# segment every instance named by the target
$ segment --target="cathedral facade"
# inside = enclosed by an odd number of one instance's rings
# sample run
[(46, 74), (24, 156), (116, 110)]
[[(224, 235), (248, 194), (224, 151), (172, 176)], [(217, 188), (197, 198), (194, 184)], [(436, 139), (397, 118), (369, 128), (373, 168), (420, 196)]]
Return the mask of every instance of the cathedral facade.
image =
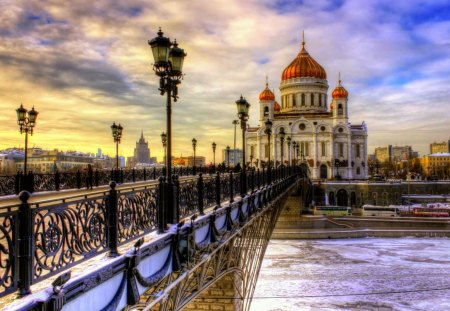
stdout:
[[(300, 51), (296, 57), (283, 71), (280, 84), (281, 104), (276, 101), (274, 93), (270, 90), (267, 81), (265, 89), (259, 94), (260, 114), (258, 127), (249, 127), (246, 133), (246, 152), (252, 164), (261, 167), (268, 162), (270, 156), (272, 167), (281, 163), (298, 163), (305, 160), (308, 165), (313, 179), (366, 179), (368, 173), (367, 156), (367, 140), (368, 132), (366, 123), (354, 125), (349, 122), (348, 107), (348, 91), (342, 86), (340, 81), (331, 94), (331, 102), (328, 106), (328, 85), (326, 72), (306, 51), (304, 41)], [(265, 123), (268, 119), (273, 123), (269, 144), (268, 137), (265, 131)]]

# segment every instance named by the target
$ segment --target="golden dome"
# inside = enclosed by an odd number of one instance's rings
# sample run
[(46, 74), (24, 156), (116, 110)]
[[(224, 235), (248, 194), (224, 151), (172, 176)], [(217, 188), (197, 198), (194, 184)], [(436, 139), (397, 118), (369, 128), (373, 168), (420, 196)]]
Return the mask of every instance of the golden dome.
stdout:
[(281, 107), (278, 102), (275, 102), (274, 106), (274, 110), (275, 112), (279, 112), (281, 108)]
[(271, 101), (275, 99), (275, 95), (274, 94), (268, 87), (268, 82), (266, 82), (266, 88), (260, 93), (259, 98), (260, 101)]
[(297, 56), (285, 69), (282, 74), (282, 81), (293, 78), (308, 77), (312, 77), (322, 79), (326, 79), (326, 73), (322, 66), (315, 61), (308, 53), (305, 48), (305, 42), (303, 41), (301, 50)]
[(333, 90), (332, 94), (332, 98), (335, 99), (344, 99), (348, 98), (348, 91), (341, 85), (341, 81), (339, 78), (339, 82), (337, 87)]

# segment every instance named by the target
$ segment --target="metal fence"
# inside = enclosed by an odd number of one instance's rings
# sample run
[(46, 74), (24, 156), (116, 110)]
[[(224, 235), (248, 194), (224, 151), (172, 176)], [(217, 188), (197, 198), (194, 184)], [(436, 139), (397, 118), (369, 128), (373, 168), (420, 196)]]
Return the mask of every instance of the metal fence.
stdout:
[[(161, 179), (159, 183), (128, 187), (118, 190), (115, 183), (111, 183), (110, 188), (104, 191), (94, 191), (88, 194), (80, 194), (33, 203), (29, 203), (30, 193), (26, 190), (18, 195), (22, 203), (0, 208), (0, 297), (18, 290), (21, 295), (29, 294), (31, 285), (82, 262), (100, 253), (109, 252), (112, 256), (117, 255), (117, 246), (157, 229), (161, 210)], [(213, 175), (200, 175), (194, 179), (181, 180), (175, 177), (176, 194), (175, 198), (179, 215), (181, 219), (198, 213), (202, 215), (205, 208), (220, 206), (221, 202), (228, 200), (232, 202), (239, 187), (242, 173), (217, 174)], [(251, 191), (255, 188), (261, 188), (267, 184), (267, 171), (246, 172)], [(272, 181), (300, 172), (299, 168), (282, 168), (272, 171)], [(138, 174), (134, 171), (131, 178), (135, 181)], [(179, 172), (187, 175), (193, 171)], [(60, 176), (61, 180), (68, 176)]]

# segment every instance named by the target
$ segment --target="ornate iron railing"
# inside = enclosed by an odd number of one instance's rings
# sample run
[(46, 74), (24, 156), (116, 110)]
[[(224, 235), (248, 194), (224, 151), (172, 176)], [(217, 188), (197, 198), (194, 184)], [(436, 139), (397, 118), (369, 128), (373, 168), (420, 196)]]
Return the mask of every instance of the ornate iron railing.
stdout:
[[(112, 256), (118, 255), (117, 246), (156, 230), (163, 232), (167, 221), (164, 216), (161, 192), (164, 179), (160, 179), (159, 183), (155, 182), (116, 189), (116, 183), (111, 181), (109, 190), (76, 194), (62, 198), (49, 199), (45, 201), (29, 202), (30, 193), (24, 190), (19, 196), (22, 203), (0, 207), (0, 298), (18, 289), (21, 295), (29, 294), (31, 285), (49, 277), (96, 255), (107, 251)], [(234, 196), (238, 194), (240, 175), (231, 173), (200, 176), (194, 178), (184, 178), (180, 180), (175, 175), (174, 182), (176, 188), (175, 197), (179, 218), (187, 218), (197, 213), (203, 215), (203, 209), (218, 206), (224, 201), (233, 201)], [(250, 185), (258, 183), (254, 173), (249, 173)], [(261, 181), (266, 173), (260, 174), (259, 188), (266, 186)], [(59, 175), (61, 182), (72, 175)]]
[[(98, 170), (94, 172), (91, 181), (86, 171), (68, 172), (49, 174), (37, 174), (31, 173), (27, 175), (20, 173), (10, 176), (0, 176), (0, 196), (6, 195), (17, 194), (22, 190), (26, 190), (30, 192), (51, 191), (55, 191), (69, 189), (80, 189), (84, 187), (88, 187), (90, 181), (96, 187), (108, 184), (112, 179), (119, 183), (127, 183), (151, 180), (157, 180), (160, 176), (164, 176), (165, 168), (162, 168), (138, 169), (119, 170), (119, 172), (112, 170)], [(173, 174), (180, 176), (188, 176), (193, 174), (193, 168), (187, 167), (173, 167)], [(196, 167), (196, 174), (200, 173), (207, 174), (210, 168), (202, 167)]]

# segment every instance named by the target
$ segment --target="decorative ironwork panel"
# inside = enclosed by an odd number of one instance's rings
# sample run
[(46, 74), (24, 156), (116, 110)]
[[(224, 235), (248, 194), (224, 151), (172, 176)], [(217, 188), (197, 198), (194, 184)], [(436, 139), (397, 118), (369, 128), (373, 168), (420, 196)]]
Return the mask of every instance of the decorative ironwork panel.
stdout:
[(126, 183), (133, 182), (133, 170), (123, 170), (123, 182)]
[(123, 243), (130, 239), (137, 237), (156, 229), (157, 221), (157, 192), (156, 187), (151, 189), (146, 189), (142, 191), (133, 193), (120, 195), (118, 199), (118, 225), (119, 223), (118, 237), (119, 243)]
[(147, 170), (145, 170), (145, 180), (144, 177), (144, 169), (136, 169), (135, 172), (135, 180), (138, 181), (143, 181), (149, 179), (149, 171)]
[(180, 182), (179, 196), (180, 204), (180, 208), (179, 212), (180, 218), (188, 217), (193, 214), (197, 211), (198, 201), (198, 191), (197, 180), (186, 182)]
[(33, 175), (34, 181), (34, 190), (35, 192), (44, 191), (52, 191), (56, 190), (55, 185), (55, 174), (35, 174)]
[(74, 173), (60, 173), (60, 189), (72, 189), (77, 188), (77, 181), (76, 174)]
[(109, 170), (100, 170), (99, 172), (98, 170), (99, 185), (108, 185), (111, 180), (113, 180), (111, 171)]
[(15, 266), (15, 259), (17, 255), (15, 253), (15, 248), (17, 244), (17, 235), (16, 228), (17, 224), (18, 210), (13, 211), (0, 212), (0, 297), (16, 290), (17, 288), (17, 278)]
[(204, 207), (205, 208), (211, 207), (215, 205), (216, 183), (215, 178), (206, 178), (208, 179), (204, 179), (204, 193), (203, 197)]
[(221, 201), (229, 200), (230, 198), (230, 185), (229, 174), (223, 174), (221, 175), (220, 186), (220, 195)]
[(106, 226), (105, 207), (106, 201), (105, 197), (100, 197), (68, 203), (42, 207), (38, 207), (33, 210), (34, 230), (34, 247), (33, 251), (34, 255), (33, 268), (33, 283), (48, 277), (84, 260), (89, 258), (106, 249)]
[(15, 176), (0, 176), (0, 196), (4, 195), (8, 195), (16, 193), (15, 192)]
[(240, 194), (241, 188), (241, 174), (239, 173), (235, 173), (237, 174), (233, 174), (233, 190), (235, 195), (238, 194)]

